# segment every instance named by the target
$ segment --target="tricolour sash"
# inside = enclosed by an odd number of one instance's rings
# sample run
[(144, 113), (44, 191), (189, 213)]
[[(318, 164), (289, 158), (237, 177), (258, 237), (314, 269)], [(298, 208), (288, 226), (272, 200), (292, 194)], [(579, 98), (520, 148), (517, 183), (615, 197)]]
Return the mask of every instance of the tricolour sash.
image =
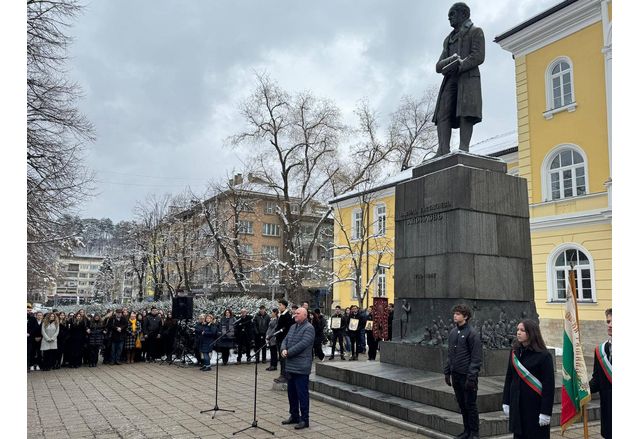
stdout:
[(612, 382), (612, 365), (609, 360), (606, 354), (605, 347), (607, 342), (604, 342), (596, 348), (595, 353), (597, 358), (606, 377), (611, 384)]
[(517, 358), (514, 351), (512, 351), (512, 363), (516, 372), (523, 381), (535, 392), (540, 396), (542, 396), (542, 383), (525, 368), (522, 364)]

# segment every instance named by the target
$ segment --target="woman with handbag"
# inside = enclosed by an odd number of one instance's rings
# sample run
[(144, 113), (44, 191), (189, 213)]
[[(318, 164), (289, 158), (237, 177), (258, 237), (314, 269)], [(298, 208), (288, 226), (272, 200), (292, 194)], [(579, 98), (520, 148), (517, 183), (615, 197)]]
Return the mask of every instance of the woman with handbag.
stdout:
[(137, 319), (136, 312), (132, 311), (129, 316), (127, 329), (125, 339), (124, 347), (126, 358), (127, 364), (132, 364), (135, 358), (136, 350), (141, 348), (141, 343), (140, 339), (141, 327)]

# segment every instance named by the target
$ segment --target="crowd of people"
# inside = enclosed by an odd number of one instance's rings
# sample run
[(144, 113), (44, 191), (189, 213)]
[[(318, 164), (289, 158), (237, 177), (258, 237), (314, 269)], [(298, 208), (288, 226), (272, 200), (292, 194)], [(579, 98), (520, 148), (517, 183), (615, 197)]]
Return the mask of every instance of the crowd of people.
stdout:
[[(163, 360), (172, 362), (179, 353), (176, 348), (179, 341), (179, 323), (170, 313), (153, 306), (149, 309), (130, 310), (126, 307), (109, 310), (102, 314), (87, 314), (83, 308), (71, 313), (54, 310), (46, 313), (33, 311), (32, 306), (27, 304), (27, 371), (60, 369), (61, 368), (96, 367), (101, 360), (103, 364), (117, 365), (128, 363)], [(241, 364), (244, 356), (249, 363), (253, 349), (256, 361), (264, 363), (271, 361), (267, 370), (276, 371), (281, 360), (278, 347), (292, 324), (297, 305), (290, 306), (286, 300), (281, 300), (276, 308), (268, 310), (262, 305), (253, 317), (244, 307), (237, 316), (231, 309), (226, 309), (220, 317), (213, 314), (199, 314), (191, 327), (190, 345), (182, 348), (194, 354), (203, 371), (211, 370), (213, 353), (221, 355), (221, 364), (227, 366), (232, 352), (237, 355), (236, 364)], [(373, 331), (364, 327), (373, 318), (372, 307), (362, 311), (355, 305), (344, 312), (339, 305), (328, 319), (338, 318), (341, 324), (329, 329), (328, 320), (318, 308), (310, 312), (308, 301), (299, 305), (307, 310), (309, 320), (314, 330), (313, 356), (321, 361), (325, 359), (324, 346), (331, 343), (330, 361), (336, 357), (336, 347), (342, 361), (350, 352), (350, 360), (358, 360), (358, 354), (368, 351), (368, 359), (375, 360), (380, 338), (373, 335)], [(348, 328), (351, 318), (358, 321), (357, 327)], [(390, 311), (389, 328), (394, 314)], [(282, 375), (275, 380), (284, 380)]]

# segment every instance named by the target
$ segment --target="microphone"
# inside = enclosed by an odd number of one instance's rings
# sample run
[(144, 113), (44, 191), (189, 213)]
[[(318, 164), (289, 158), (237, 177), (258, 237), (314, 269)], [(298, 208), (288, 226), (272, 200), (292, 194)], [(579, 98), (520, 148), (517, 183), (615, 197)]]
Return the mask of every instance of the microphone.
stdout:
[(281, 328), (281, 329), (275, 332), (268, 337), (268, 339), (272, 338), (272, 337), (281, 333), (284, 332), (284, 328)]

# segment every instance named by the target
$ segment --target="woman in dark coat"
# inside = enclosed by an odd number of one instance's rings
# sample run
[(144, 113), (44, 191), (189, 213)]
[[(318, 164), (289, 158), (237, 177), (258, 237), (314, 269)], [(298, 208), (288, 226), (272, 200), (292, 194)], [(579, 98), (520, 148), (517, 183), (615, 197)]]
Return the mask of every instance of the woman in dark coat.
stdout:
[(96, 367), (98, 361), (100, 349), (103, 347), (104, 339), (106, 332), (104, 322), (100, 315), (96, 313), (93, 317), (89, 327), (90, 330), (88, 338), (89, 356), (89, 367)]
[(166, 355), (167, 361), (171, 362), (173, 358), (173, 354), (175, 346), (175, 341), (177, 333), (178, 326), (177, 325), (177, 320), (172, 317), (171, 311), (169, 311), (163, 325), (161, 329), (161, 334), (162, 352)]
[(518, 324), (512, 352), (510, 357), (506, 375), (503, 396), (503, 410), (509, 418), (509, 429), (517, 439), (544, 439), (550, 437), (550, 419), (552, 412), (555, 388), (555, 375), (552, 356), (548, 351), (542, 337), (538, 323), (527, 319)]
[(236, 320), (231, 309), (226, 309), (223, 316), (220, 321), (219, 327), (220, 331), (220, 335), (224, 334), (216, 344), (215, 349), (222, 354), (223, 365), (227, 365), (230, 351), (234, 345), (234, 325)]
[(324, 359), (325, 355), (322, 348), (323, 344), (325, 341), (325, 334), (326, 320), (322, 314), (321, 315), (320, 309), (316, 308), (313, 313), (312, 319), (312, 323), (315, 333), (313, 349), (314, 355), (321, 361)]
[[(58, 346), (57, 353), (53, 369), (58, 369), (62, 366), (63, 357), (69, 333), (69, 323), (66, 318), (66, 314), (63, 312), (59, 312), (59, 325)], [(69, 362), (66, 359), (65, 362)]]
[(211, 371), (211, 364), (210, 355), (213, 349), (214, 340), (215, 340), (218, 334), (218, 328), (214, 321), (213, 315), (207, 314), (205, 318), (205, 322), (203, 324), (199, 324), (197, 329), (199, 332), (200, 337), (199, 342), (199, 350), (204, 360), (204, 364), (200, 370), (205, 371)]
[(144, 318), (142, 313), (138, 312), (136, 316), (137, 326), (139, 326), (141, 330), (139, 334), (140, 344), (141, 348), (135, 350), (135, 361), (137, 362), (141, 361), (145, 361), (146, 351), (146, 344), (144, 340), (144, 335), (142, 332), (142, 326)]
[(79, 313), (76, 313), (72, 322), (71, 323), (69, 331), (68, 347), (68, 351), (70, 355), (69, 362), (69, 366), (72, 368), (79, 368), (82, 364), (83, 356), (83, 352), (89, 328), (83, 314)]

